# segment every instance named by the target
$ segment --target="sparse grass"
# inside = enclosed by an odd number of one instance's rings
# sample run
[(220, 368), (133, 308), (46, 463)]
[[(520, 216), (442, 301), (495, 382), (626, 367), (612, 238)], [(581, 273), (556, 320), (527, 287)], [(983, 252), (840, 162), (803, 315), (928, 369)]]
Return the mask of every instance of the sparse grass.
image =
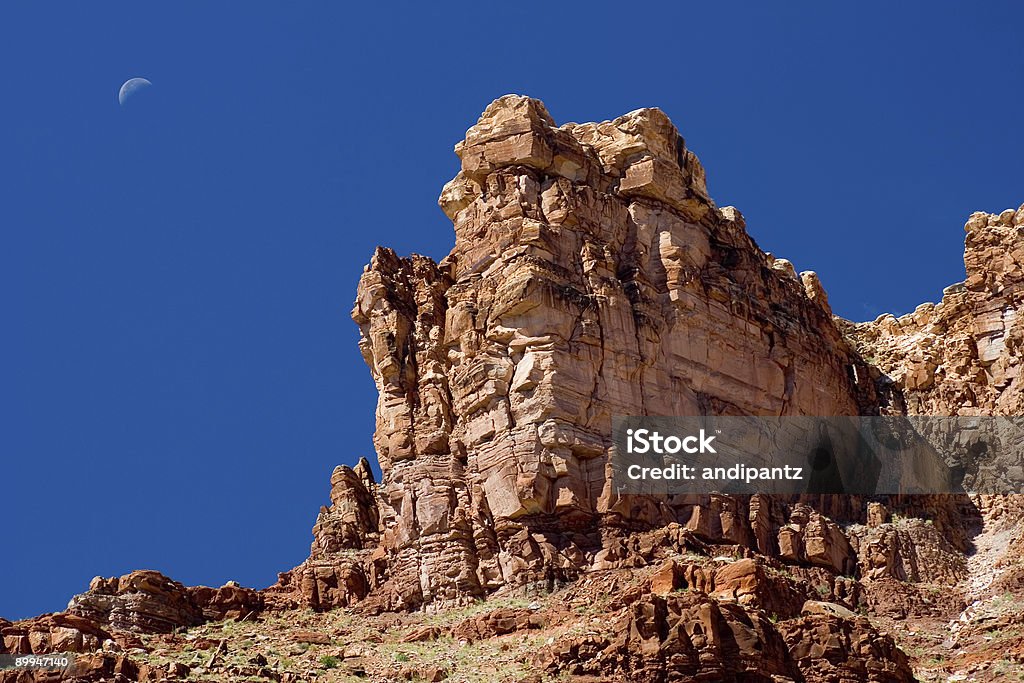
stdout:
[(1016, 605), (1017, 601), (1013, 594), (1008, 592), (1006, 592), (998, 596), (996, 596), (991, 600), (995, 605), (1000, 607), (1007, 606)]
[(542, 648), (550, 632), (521, 631), (515, 634), (490, 640), (461, 644), (457, 643), (450, 637), (444, 636), (434, 641), (418, 643), (403, 643), (385, 642), (374, 645), (376, 652), (386, 660), (398, 663), (410, 662), (420, 667), (439, 666), (447, 669), (451, 679), (466, 683), (494, 683), (496, 666), (500, 666), (501, 680), (515, 681), (530, 673), (529, 661), (531, 656)]
[(1009, 627), (995, 628), (988, 631), (986, 635), (996, 642), (1010, 639), (1019, 638), (1024, 634), (1019, 626), (1011, 626)]
[(923, 658), (929, 651), (923, 647), (919, 646), (914, 646), (907, 648), (903, 648), (906, 653), (911, 657), (918, 660)]
[[(259, 665), (252, 662), (254, 655), (266, 656), (268, 669), (307, 680), (351, 682), (377, 680), (406, 668), (423, 669), (436, 666), (449, 671), (449, 679), (461, 683), (513, 683), (534, 672), (533, 659), (550, 637), (581, 635), (598, 627), (593, 620), (606, 616), (608, 606), (616, 597), (615, 592), (595, 591), (590, 594), (575, 592), (563, 595), (529, 589), (431, 613), (415, 613), (396, 618), (374, 619), (344, 608), (318, 613), (303, 609), (265, 612), (256, 619), (240, 622), (220, 622), (194, 627), (168, 643), (165, 637), (145, 637), (148, 653), (131, 656), (137, 661), (162, 667), (173, 661), (190, 666), (190, 682), (224, 683), (251, 679)], [(535, 601), (543, 607), (561, 599), (561, 620), (542, 630), (529, 630), (472, 643), (459, 643), (448, 634), (448, 629), (460, 622), (500, 608), (526, 608)], [(442, 633), (434, 642), (398, 643), (407, 632), (426, 626), (436, 626)], [(291, 632), (300, 629), (323, 633), (331, 639), (332, 645), (298, 644)], [(208, 663), (221, 640), (227, 651), (219, 652), (212, 667)], [(351, 646), (358, 653), (347, 657), (341, 648)], [(365, 676), (354, 672), (356, 665), (365, 669)], [(205, 650), (199, 641), (214, 642)]]
[(589, 602), (574, 606), (575, 613), (584, 617), (590, 617), (599, 615), (607, 612), (609, 603), (611, 602), (612, 596), (602, 593), (593, 596)]
[(462, 607), (454, 607), (420, 615), (420, 626), (432, 626), (445, 627), (454, 625), (466, 619), (501, 608), (526, 608), (533, 600), (527, 597), (510, 595), (490, 598), (486, 600), (478, 600)]
[(689, 551), (684, 554), (676, 556), (672, 559), (680, 560), (684, 560), (688, 562), (697, 562), (702, 563), (708, 560), (708, 557), (692, 551)]
[(768, 565), (770, 566), (766, 566), (766, 571), (769, 575), (780, 576), (793, 582), (798, 581), (796, 577), (788, 567), (778, 568)]
[(993, 673), (1004, 676), (1016, 675), (1016, 680), (1024, 681), (1024, 671), (1022, 671), (1019, 663), (1009, 659), (1000, 659), (994, 663), (992, 669)]

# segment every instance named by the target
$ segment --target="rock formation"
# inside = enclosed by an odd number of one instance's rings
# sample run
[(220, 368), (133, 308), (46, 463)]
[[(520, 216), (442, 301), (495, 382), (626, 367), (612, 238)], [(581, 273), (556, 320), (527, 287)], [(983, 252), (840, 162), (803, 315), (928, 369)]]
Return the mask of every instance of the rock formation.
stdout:
[[(819, 277), (763, 252), (748, 236), (738, 210), (717, 207), (708, 196), (703, 169), (667, 117), (657, 109), (638, 110), (608, 123), (558, 126), (537, 100), (508, 95), (492, 103), (456, 149), (463, 168), (441, 193), (440, 205), (455, 225), (456, 245), (441, 263), (378, 249), (360, 282), (353, 317), (361, 329), (360, 347), (379, 388), (375, 442), (384, 477), (377, 490), (380, 541), (372, 557), (345, 569), (363, 576), (379, 607), (394, 610), (464, 600), (517, 584), (554, 585), (592, 570), (645, 562), (629, 537), (637, 531), (677, 523), (699, 543), (734, 543), (791, 563), (874, 580), (957, 582), (966, 575), (967, 530), (981, 518), (975, 501), (937, 496), (872, 502), (860, 499), (781, 500), (768, 497), (693, 496), (670, 500), (616, 496), (608, 484), (607, 458), (613, 414), (687, 415), (1011, 414), (1019, 409), (1016, 350), (1021, 211), (974, 215), (968, 225), (966, 284), (949, 288), (942, 304), (921, 306), (913, 315), (856, 325), (833, 317)], [(920, 519), (898, 524), (888, 518), (887, 505)], [(853, 588), (838, 599), (856, 607)]]
[(618, 498), (608, 489), (607, 460), (613, 414), (685, 415), (689, 414), (818, 415), (877, 413), (878, 401), (871, 371), (837, 330), (818, 278), (760, 250), (745, 232), (743, 218), (733, 207), (717, 208), (708, 196), (702, 167), (667, 117), (658, 109), (638, 110), (611, 122), (557, 127), (540, 101), (509, 95), (492, 103), (457, 148), (463, 169), (444, 189), (439, 203), (455, 225), (456, 247), (439, 265), (424, 257), (402, 259), (380, 248), (361, 278), (353, 315), (362, 332), (361, 349), (380, 390), (375, 441), (383, 473), (380, 491), (381, 540), (387, 556), (392, 608), (482, 595), (507, 584), (570, 579), (592, 563), (612, 533), (631, 524), (677, 522), (740, 542), (750, 540), (749, 513), (744, 504), (718, 517), (706, 500), (675, 505)]
[[(739, 210), (713, 204), (699, 160), (660, 109), (641, 109), (609, 122), (558, 125), (537, 100), (509, 95), (494, 101), (456, 147), (462, 170), (443, 189), (439, 203), (455, 227), (456, 245), (442, 262), (378, 248), (360, 280), (352, 316), (361, 332), (360, 348), (379, 390), (374, 441), (383, 477), (376, 483), (367, 460), (333, 470), (329, 505), (319, 511), (309, 558), (268, 589), (186, 587), (152, 571), (96, 580), (61, 613), (15, 623), (0, 621), (0, 653), (84, 652), (82, 680), (155, 680), (211, 673), (286, 681), (307, 680), (318, 671), (294, 672), (282, 657), (272, 666), (263, 652), (218, 664), (220, 655), (270, 635), (257, 620), (298, 627), (278, 649), (302, 658), (312, 646), (327, 648), (319, 663), (360, 677), (375, 669), (383, 680), (444, 680), (454, 660), (441, 658), (398, 669), (374, 648), (453, 641), (488, 650), (496, 661), (523, 642), (524, 683), (561, 675), (589, 681), (914, 681), (911, 662), (898, 645), (918, 636), (886, 620), (921, 619), (922, 643), (974, 650), (990, 674), (1008, 651), (1024, 660), (1024, 637), (989, 644), (985, 622), (1015, 628), (1019, 620), (995, 595), (1024, 591), (1024, 500), (1019, 496), (621, 496), (609, 484), (612, 415), (1016, 415), (1023, 409), (1019, 356), (1024, 334), (1016, 316), (1024, 289), (1024, 208), (971, 216), (966, 227), (966, 280), (909, 315), (856, 324), (834, 317), (819, 277), (763, 251), (748, 236)], [(497, 593), (504, 600), (519, 590), (530, 596), (530, 603), (492, 607), (444, 623), (415, 617), (425, 611), (448, 613)], [(227, 618), (257, 630), (231, 642), (234, 630), (216, 641), (206, 629)], [(192, 652), (188, 666), (173, 658), (140, 664), (122, 652), (168, 652)], [(981, 453), (965, 454), (970, 467), (990, 467)], [(338, 627), (332, 608), (361, 621)], [(0, 674), (0, 682), (47, 679)], [(197, 670), (196, 648), (212, 652)]]
[(55, 653), (78, 653), (73, 669), (65, 675), (47, 671), (0, 670), (0, 683), (64, 680), (101, 681), (162, 681), (187, 677), (190, 668), (178, 662), (159, 667), (141, 664), (122, 653), (126, 650), (138, 647), (140, 634), (166, 634), (213, 621), (250, 618), (265, 608), (264, 596), (255, 590), (230, 582), (219, 588), (200, 586), (187, 587), (155, 571), (139, 570), (120, 577), (94, 577), (87, 592), (73, 597), (66, 611), (12, 623), (0, 619), (0, 653), (19, 656)]
[(232, 582), (216, 589), (203, 586), (187, 587), (155, 571), (140, 570), (121, 577), (94, 578), (88, 591), (72, 598), (67, 613), (88, 619), (104, 627), (120, 631), (148, 633), (166, 633), (178, 628), (198, 625), (207, 621), (241, 617), (263, 610), (264, 603), (262, 595), (251, 589), (241, 587)]
[(1018, 320), (1024, 289), (1024, 206), (1017, 210), (1008, 209), (999, 214), (974, 213), (966, 223), (965, 254), (966, 281), (947, 287), (939, 304), (923, 303), (912, 313), (897, 318), (885, 314), (872, 322), (843, 325), (845, 334), (864, 355), (870, 358), (898, 387), (908, 413), (938, 415), (1024, 415), (1024, 379), (1019, 378), (1021, 348), (1024, 337), (1024, 320)]
[(377, 488), (368, 462), (362, 457), (354, 469), (344, 465), (336, 467), (331, 478), (331, 506), (322, 507), (313, 530), (314, 540), (312, 544), (310, 558), (300, 566), (279, 576), (278, 586), (279, 592), (298, 595), (298, 602), (315, 609), (349, 606), (363, 600), (378, 581), (375, 561), (383, 558), (383, 548), (379, 547), (379, 517), (377, 499)]

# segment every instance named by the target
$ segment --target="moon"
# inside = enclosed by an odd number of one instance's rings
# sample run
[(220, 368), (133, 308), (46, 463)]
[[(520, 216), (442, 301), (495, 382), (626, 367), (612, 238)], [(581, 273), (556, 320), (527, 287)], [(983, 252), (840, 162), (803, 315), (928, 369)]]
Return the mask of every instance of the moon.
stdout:
[(123, 107), (129, 98), (137, 91), (152, 85), (150, 81), (145, 78), (138, 77), (127, 80), (121, 87), (118, 94), (119, 104)]

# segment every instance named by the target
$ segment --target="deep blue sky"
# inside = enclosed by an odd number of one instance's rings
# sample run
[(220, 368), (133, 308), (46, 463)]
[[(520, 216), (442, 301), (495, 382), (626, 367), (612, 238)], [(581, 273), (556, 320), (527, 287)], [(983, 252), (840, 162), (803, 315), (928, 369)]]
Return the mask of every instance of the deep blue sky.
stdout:
[[(300, 3), (133, 3), (21, 3), (0, 10), (0, 60), (4, 95), (0, 115), (0, 505), (0, 615), (13, 619), (60, 608), (93, 577), (152, 567), (186, 583), (267, 585), (306, 556), (317, 508), (327, 500), (330, 469), (372, 453), (374, 392), (348, 314), (358, 276), (377, 243), (441, 258), (454, 236), (435, 199), (459, 164), (451, 149), (491, 100), (510, 91), (541, 97), (559, 122), (603, 120), (642, 106), (659, 106), (671, 116), (707, 168), (711, 193), (719, 204), (739, 206), (760, 246), (820, 274), (837, 313), (856, 319), (911, 310), (962, 277), (963, 222), (973, 210), (998, 211), (1024, 202), (1024, 47), (1021, 3), (740, 3), (593, 4), (570, 11), (555, 3), (458, 4)], [(115, 100), (119, 85), (137, 75), (154, 83), (122, 109)]]

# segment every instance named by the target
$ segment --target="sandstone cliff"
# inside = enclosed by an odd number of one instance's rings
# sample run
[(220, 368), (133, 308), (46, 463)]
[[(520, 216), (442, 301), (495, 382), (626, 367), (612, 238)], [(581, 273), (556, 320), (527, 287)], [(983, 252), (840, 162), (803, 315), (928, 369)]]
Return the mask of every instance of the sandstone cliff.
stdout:
[(1024, 381), (1019, 377), (1021, 346), (1024, 341), (1024, 323), (1017, 315), (1024, 293), (1024, 206), (997, 214), (974, 213), (966, 223), (965, 257), (966, 281), (947, 286), (939, 303), (923, 303), (912, 313), (898, 318), (885, 314), (872, 322), (843, 325), (844, 331), (860, 351), (871, 358), (895, 382), (903, 396), (907, 413), (943, 415), (1024, 415)]
[[(344, 663), (344, 673), (382, 680), (509, 680), (652, 681), (885, 682), (970, 673), (991, 681), (1015, 675), (1024, 656), (1024, 619), (1011, 607), (1023, 588), (1024, 503), (1019, 496), (618, 496), (608, 482), (612, 415), (861, 415), (894, 414), (1013, 415), (1021, 413), (1020, 351), (1024, 208), (969, 218), (965, 254), (967, 279), (909, 315), (856, 324), (833, 317), (819, 278), (761, 250), (747, 234), (741, 213), (710, 200), (701, 163), (660, 109), (640, 109), (610, 122), (557, 125), (540, 101), (509, 95), (494, 101), (456, 147), (462, 170), (441, 192), (440, 205), (455, 226), (455, 247), (440, 263), (379, 248), (361, 277), (352, 315), (361, 332), (360, 348), (379, 390), (374, 441), (383, 478), (376, 483), (367, 460), (332, 472), (330, 502), (317, 516), (310, 557), (267, 590), (187, 588), (152, 571), (95, 581), (64, 613), (0, 626), (0, 652), (37, 653), (66, 649), (91, 653), (83, 680), (161, 680), (189, 675), (305, 680)], [(452, 641), (481, 655), (457, 661), (444, 648)], [(123, 651), (149, 653), (141, 665)], [(304, 673), (281, 650), (306, 662)], [(323, 646), (320, 664), (307, 650)]]
[[(505, 584), (570, 579), (592, 564), (614, 529), (638, 523), (706, 525), (707, 504), (619, 500), (609, 490), (606, 472), (612, 414), (686, 415), (691, 414), (818, 415), (875, 413), (878, 403), (870, 369), (836, 329), (819, 279), (761, 251), (745, 232), (743, 218), (734, 208), (718, 209), (707, 195), (703, 167), (659, 109), (638, 110), (611, 122), (557, 127), (540, 101), (509, 95), (491, 104), (457, 148), (463, 170), (444, 189), (439, 203), (455, 224), (456, 247), (439, 265), (423, 257), (402, 259), (380, 248), (361, 279), (353, 316), (362, 331), (361, 349), (379, 388), (375, 442), (384, 475), (379, 489), (381, 530), (394, 608), (484, 594)], [(749, 533), (743, 520), (717, 532), (742, 542)]]
[[(667, 500), (616, 498), (608, 485), (607, 459), (612, 414), (836, 415), (853, 414), (1011, 414), (1018, 409), (1016, 312), (1021, 211), (972, 216), (966, 248), (967, 284), (950, 288), (942, 304), (921, 306), (913, 315), (856, 325), (833, 317), (822, 285), (814, 272), (797, 274), (790, 263), (761, 251), (746, 233), (738, 210), (717, 207), (708, 196), (703, 169), (672, 124), (659, 109), (638, 110), (608, 123), (557, 126), (540, 101), (508, 95), (492, 103), (456, 149), (463, 168), (441, 193), (440, 204), (455, 226), (456, 246), (440, 264), (379, 249), (361, 279), (353, 315), (362, 332), (361, 350), (378, 385), (376, 446), (384, 477), (377, 490), (380, 542), (371, 561), (345, 568), (350, 575), (369, 575), (376, 604), (391, 609), (465, 600), (513, 584), (555, 584), (588, 571), (649, 563), (632, 545), (638, 531), (676, 524), (700, 542), (734, 543), (782, 560), (880, 580), (955, 582), (964, 579), (970, 534), (990, 505), (1017, 510), (1018, 502), (929, 497), (868, 502), (857, 497), (796, 500), (715, 496)], [(883, 605), (885, 586), (865, 592), (834, 579), (829, 593), (855, 607), (859, 599)], [(891, 523), (888, 508), (923, 519), (918, 527)]]

